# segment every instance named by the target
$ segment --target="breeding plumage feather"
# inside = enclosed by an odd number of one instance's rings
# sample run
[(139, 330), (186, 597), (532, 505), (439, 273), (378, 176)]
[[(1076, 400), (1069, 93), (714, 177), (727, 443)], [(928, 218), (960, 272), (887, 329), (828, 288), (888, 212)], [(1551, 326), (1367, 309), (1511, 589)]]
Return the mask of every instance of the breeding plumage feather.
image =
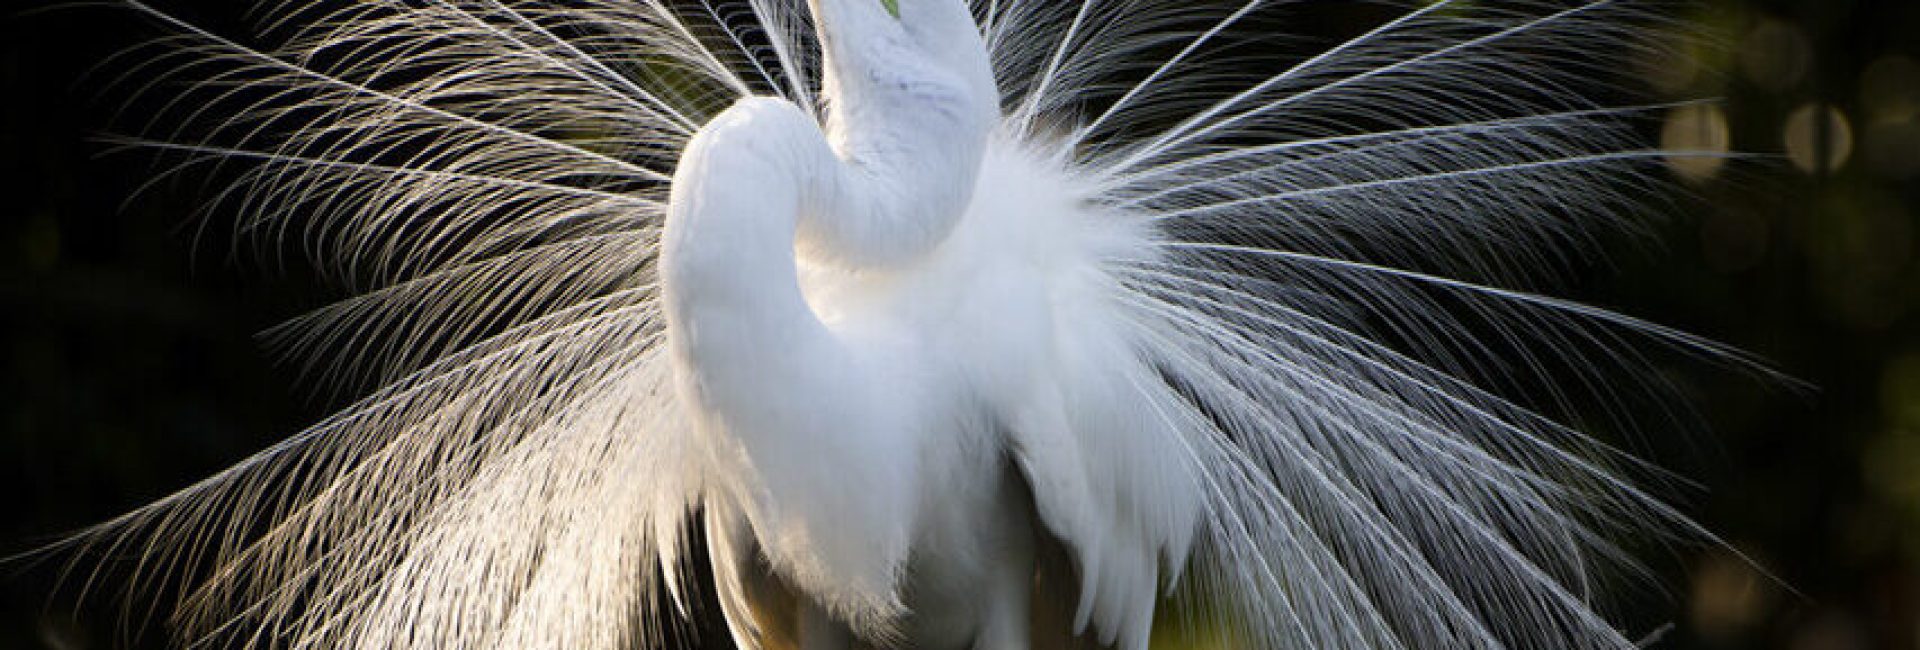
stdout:
[[(1583, 374), (1633, 370), (1641, 344), (1749, 364), (1731, 349), (1625, 316), (1504, 286), (1539, 279), (1592, 252), (1595, 233), (1629, 226), (1666, 157), (1716, 154), (1636, 149), (1635, 123), (1663, 106), (1597, 107), (1572, 88), (1640, 51), (1660, 16), (1628, 3), (1523, 0), (1396, 5), (1370, 30), (1296, 61), (1250, 57), (1244, 31), (1299, 3), (985, 0), (972, 4), (1004, 101), (964, 214), (921, 260), (843, 260), (832, 244), (802, 251), (799, 283), (809, 308), (844, 337), (883, 346), (902, 337), (930, 378), (903, 377), (885, 397), (936, 410), (964, 435), (945, 453), (966, 469), (1006, 462), (1020, 485), (985, 480), (983, 490), (1031, 495), (1033, 521), (1073, 559), (1075, 625), (1105, 643), (1143, 648), (1162, 596), (1176, 589), (1206, 605), (1187, 612), (1248, 648), (1634, 647), (1602, 614), (1604, 575), (1636, 566), (1616, 535), (1700, 531), (1639, 484), (1643, 464), (1501, 394), (1563, 362)], [(938, 486), (947, 469), (884, 462), (915, 454), (809, 457), (797, 478), (699, 427), (676, 382), (659, 262), (676, 165), (712, 118), (746, 96), (774, 95), (815, 128), (826, 115), (819, 49), (805, 6), (788, 0), (379, 0), (263, 5), (264, 48), (205, 31), (138, 2), (125, 3), (169, 29), (169, 53), (131, 67), (130, 76), (195, 80), (182, 131), (123, 143), (249, 170), (214, 202), (246, 216), (242, 230), (369, 291), (281, 326), (272, 338), (327, 379), (379, 378), (384, 387), (332, 417), (227, 471), (77, 538), (142, 556), (140, 575), (203, 567), (175, 621), (187, 639), (288, 647), (647, 647), (695, 598), (687, 536), (698, 530), (716, 547), (713, 588), (744, 642), (788, 636), (748, 612), (798, 592), (875, 643), (910, 627), (913, 599), (901, 595), (915, 521), (855, 518), (866, 505), (806, 500), (819, 474)], [(760, 502), (792, 503), (802, 536), (783, 538)], [(1608, 390), (1575, 383), (1556, 388), (1604, 402)], [(819, 441), (794, 439), (780, 453), (807, 454)]]

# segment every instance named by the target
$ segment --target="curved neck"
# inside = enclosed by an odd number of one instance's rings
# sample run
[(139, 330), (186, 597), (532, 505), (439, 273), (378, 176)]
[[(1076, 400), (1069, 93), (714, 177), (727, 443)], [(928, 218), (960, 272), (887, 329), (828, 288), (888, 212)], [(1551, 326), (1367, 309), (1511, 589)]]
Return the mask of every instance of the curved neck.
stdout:
[[(908, 485), (914, 480), (917, 440), (897, 414), (899, 389), (875, 400), (874, 387), (895, 388), (869, 356), (840, 339), (815, 316), (798, 285), (797, 255), (867, 267), (916, 261), (944, 241), (966, 211), (998, 109), (984, 46), (962, 0), (901, 0), (901, 20), (887, 16), (879, 0), (811, 0), (825, 50), (830, 117), (825, 133), (813, 117), (781, 99), (746, 98), (699, 130), (683, 153), (672, 181), (659, 263), (667, 342), (677, 388), (700, 427), (749, 466), (762, 490), (741, 498), (769, 557), (789, 567), (830, 566), (832, 570), (795, 569), (786, 575), (868, 576), (864, 579), (801, 586), (828, 595), (826, 602), (875, 602), (874, 612), (890, 608), (908, 545), (905, 532), (915, 515), (914, 489), (847, 491), (847, 486)], [(891, 531), (812, 547), (785, 541), (848, 531)], [(858, 470), (878, 477), (849, 483), (835, 473)]]
[(845, 164), (835, 192), (800, 224), (800, 244), (813, 258), (862, 266), (892, 266), (916, 260), (944, 240), (969, 205), (988, 138), (1000, 119), (999, 97), (985, 43), (964, 0), (900, 0), (901, 17), (889, 16), (879, 0), (810, 0), (822, 45), (828, 141)]
[(703, 375), (739, 374), (746, 380), (756, 370), (800, 352), (795, 346), (826, 346), (829, 338), (799, 289), (794, 243), (799, 218), (819, 203), (822, 192), (830, 189), (836, 159), (825, 145), (817, 125), (791, 104), (771, 99), (746, 100), (718, 116), (695, 136), (682, 156), (671, 186), (660, 260), (662, 290), (671, 346)]
[(898, 265), (917, 260), (943, 242), (966, 211), (998, 109), (985, 47), (963, 0), (901, 0), (901, 19), (888, 15), (879, 0), (811, 0), (825, 51), (830, 116), (826, 130), (789, 102), (763, 98), (745, 99), (701, 129), (683, 154), (672, 184), (660, 266), (671, 346), (708, 388), (767, 385), (768, 376), (790, 371), (797, 382), (845, 360), (844, 351), (811, 310), (797, 284), (796, 253), (805, 251), (811, 259), (867, 267)]
[(719, 498), (741, 508), (767, 558), (815, 601), (853, 608), (853, 612), (891, 612), (898, 608), (895, 581), (907, 556), (906, 530), (915, 516), (915, 488), (873, 490), (870, 486), (910, 486), (918, 453), (905, 425), (888, 416), (900, 392), (876, 400), (875, 386), (887, 386), (864, 355), (825, 327), (805, 301), (797, 279), (795, 236), (803, 214), (819, 214), (840, 190), (843, 163), (829, 146), (814, 118), (787, 101), (761, 98), (741, 101), (706, 125), (689, 143), (672, 182), (659, 262), (667, 347), (677, 393), (723, 477), (703, 487), (705, 498)]

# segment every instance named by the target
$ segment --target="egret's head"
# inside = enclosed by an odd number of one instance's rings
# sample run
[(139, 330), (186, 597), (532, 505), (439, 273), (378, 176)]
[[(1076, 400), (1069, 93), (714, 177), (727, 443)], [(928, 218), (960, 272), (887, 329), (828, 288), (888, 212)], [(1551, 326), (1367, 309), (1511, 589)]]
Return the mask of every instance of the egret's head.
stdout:
[(908, 102), (900, 108), (958, 109), (968, 114), (998, 117), (999, 101), (986, 46), (966, 0), (809, 0), (826, 60), (827, 90), (830, 99), (841, 107), (864, 102)]

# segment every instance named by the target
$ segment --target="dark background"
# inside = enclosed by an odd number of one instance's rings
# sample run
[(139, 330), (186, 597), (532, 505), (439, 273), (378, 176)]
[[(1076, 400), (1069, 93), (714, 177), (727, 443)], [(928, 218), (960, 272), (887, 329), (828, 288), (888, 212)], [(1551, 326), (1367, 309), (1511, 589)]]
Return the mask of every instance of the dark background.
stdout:
[[(1672, 590), (1625, 603), (1632, 631), (1675, 626), (1654, 648), (1920, 649), (1920, 0), (1711, 1), (1685, 13), (1711, 39), (1696, 48), (1696, 63), (1652, 62), (1636, 73), (1657, 94), (1675, 98), (1722, 97), (1723, 104), (1674, 113), (1661, 134), (1669, 144), (1781, 155), (1715, 169), (1683, 170), (1697, 196), (1659, 226), (1657, 246), (1623, 243), (1611, 263), (1577, 278), (1570, 295), (1749, 349), (1818, 389), (1802, 395), (1712, 367), (1676, 364), (1667, 371), (1699, 413), (1703, 432), (1683, 440), (1648, 440), (1664, 462), (1705, 487), (1675, 495), (1684, 508), (1798, 593), (1785, 589), (1727, 550), (1685, 547), (1654, 563)], [(85, 138), (107, 121), (113, 98), (93, 98), (85, 70), (153, 31), (114, 13), (88, 10), (0, 18), (0, 321), (0, 553), (14, 552), (140, 505), (225, 466), (331, 411), (338, 401), (310, 397), (289, 368), (276, 368), (252, 336), (272, 324), (339, 296), (303, 276), (230, 254), (217, 237), (195, 239), (193, 207), (208, 189), (192, 182), (164, 183), (122, 206), (156, 169), (137, 156), (109, 156)], [(75, 613), (73, 592), (50, 598), (55, 571), (0, 564), (0, 648), (77, 648), (156, 644), (159, 634), (129, 641), (117, 609), (95, 604)], [(230, 6), (212, 3), (185, 13), (231, 28)]]

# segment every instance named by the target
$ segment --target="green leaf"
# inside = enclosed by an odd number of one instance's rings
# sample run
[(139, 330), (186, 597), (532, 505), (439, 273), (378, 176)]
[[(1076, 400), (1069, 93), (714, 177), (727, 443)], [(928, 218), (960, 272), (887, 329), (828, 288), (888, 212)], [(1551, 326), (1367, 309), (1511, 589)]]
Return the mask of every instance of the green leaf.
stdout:
[(891, 15), (896, 19), (900, 18), (899, 0), (880, 0), (882, 4)]

